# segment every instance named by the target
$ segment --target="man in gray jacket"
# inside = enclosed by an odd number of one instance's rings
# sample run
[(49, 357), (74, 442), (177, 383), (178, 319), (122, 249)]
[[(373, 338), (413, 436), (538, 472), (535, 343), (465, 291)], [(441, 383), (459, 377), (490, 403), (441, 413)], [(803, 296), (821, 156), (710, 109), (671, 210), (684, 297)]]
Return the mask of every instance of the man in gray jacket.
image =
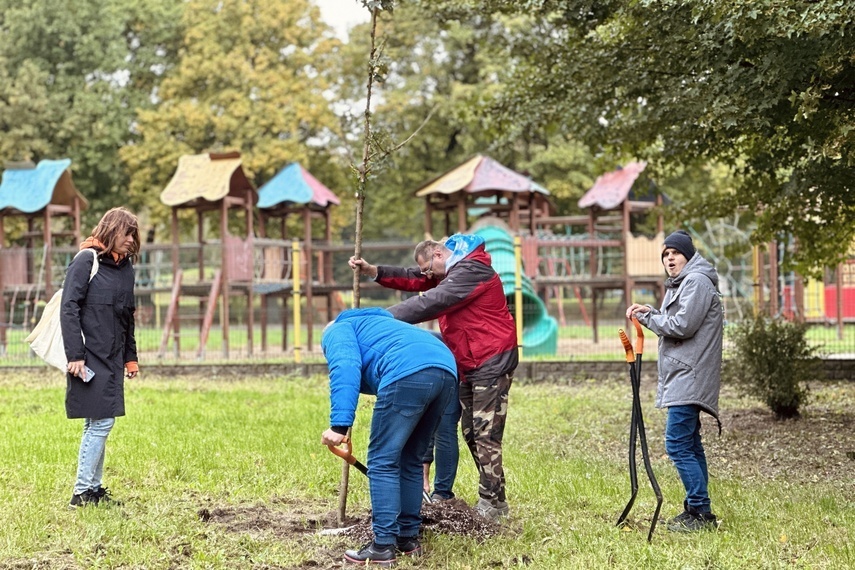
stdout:
[(627, 318), (634, 317), (659, 337), (658, 382), (656, 407), (668, 409), (665, 437), (666, 451), (673, 462), (685, 488), (684, 512), (668, 521), (667, 529), (677, 532), (687, 532), (716, 527), (716, 517), (711, 511), (708, 489), (708, 469), (700, 433), (700, 411), (708, 412), (720, 423), (718, 409), (722, 357), (723, 309), (718, 287), (718, 277), (713, 266), (697, 252), (688, 233), (679, 229), (665, 238), (662, 261), (668, 276), (665, 282), (665, 294), (660, 310), (647, 305), (632, 304), (626, 311)]

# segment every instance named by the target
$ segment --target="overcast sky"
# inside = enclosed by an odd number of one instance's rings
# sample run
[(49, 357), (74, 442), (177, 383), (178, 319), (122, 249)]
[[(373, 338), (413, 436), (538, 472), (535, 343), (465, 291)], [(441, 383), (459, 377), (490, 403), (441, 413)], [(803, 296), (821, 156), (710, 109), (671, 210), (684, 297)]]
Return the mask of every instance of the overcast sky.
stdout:
[(369, 21), (370, 17), (368, 10), (364, 8), (359, 0), (314, 0), (320, 9), (324, 20), (334, 27), (339, 37), (346, 40), (347, 34), (347, 30), (355, 24)]

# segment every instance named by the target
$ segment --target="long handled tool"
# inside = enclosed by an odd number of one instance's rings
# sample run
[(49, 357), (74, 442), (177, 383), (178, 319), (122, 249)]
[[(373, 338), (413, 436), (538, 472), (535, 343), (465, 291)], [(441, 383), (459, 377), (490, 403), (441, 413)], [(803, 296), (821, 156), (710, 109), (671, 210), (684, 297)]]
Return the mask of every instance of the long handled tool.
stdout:
[(631, 498), (617, 521), (617, 525), (622, 525), (635, 501), (638, 489), (636, 457), (636, 437), (640, 441), (642, 454), (645, 470), (657, 500), (657, 504), (653, 517), (647, 539), (651, 542), (659, 516), (663, 500), (661, 490), (654, 474), (650, 460), (640, 399), (641, 362), (642, 358), (644, 337), (642, 328), (639, 322), (633, 318), (632, 320), (636, 330), (636, 348), (634, 352), (631, 342), (623, 330), (619, 330), (619, 335), (626, 354), (626, 359), (629, 366), (633, 402), (632, 407), (630, 433), (629, 460), (631, 491)]
[(368, 477), (368, 471), (367, 467), (352, 455), (352, 445), (349, 437), (345, 437), (340, 447), (328, 445), (329, 451), (345, 460), (345, 462), (354, 467)]
[[(352, 445), (349, 437), (347, 437), (342, 441), (342, 445), (338, 447), (329, 444), (328, 447), (332, 453), (344, 459), (346, 463), (354, 467), (368, 478), (368, 471), (367, 467), (352, 455)], [(423, 491), (423, 499), (428, 503), (432, 502), (429, 494), (425, 491)]]

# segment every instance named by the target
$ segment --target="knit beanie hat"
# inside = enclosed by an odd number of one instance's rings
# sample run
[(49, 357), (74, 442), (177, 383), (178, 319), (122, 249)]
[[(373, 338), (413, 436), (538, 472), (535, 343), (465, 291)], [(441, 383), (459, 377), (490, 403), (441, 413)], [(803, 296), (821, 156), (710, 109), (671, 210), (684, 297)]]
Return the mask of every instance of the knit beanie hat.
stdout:
[(675, 249), (683, 255), (689, 261), (694, 255), (696, 251), (691, 237), (685, 230), (677, 230), (669, 235), (664, 241), (664, 246), (662, 256), (663, 258), (665, 256), (664, 249), (671, 248)]

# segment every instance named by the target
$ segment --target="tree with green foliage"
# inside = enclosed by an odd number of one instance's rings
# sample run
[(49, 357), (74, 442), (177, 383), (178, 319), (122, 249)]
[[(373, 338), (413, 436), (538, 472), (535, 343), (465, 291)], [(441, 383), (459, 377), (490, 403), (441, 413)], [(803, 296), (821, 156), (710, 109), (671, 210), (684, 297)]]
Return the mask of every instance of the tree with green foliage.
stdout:
[(800, 245), (793, 262), (803, 271), (815, 271), (842, 258), (855, 235), (855, 127), (855, 61), (851, 58), (855, 25), (855, 4), (842, 0), (742, 2), (738, 0), (710, 1), (546, 0), (433, 0), (417, 2), (434, 10), (444, 19), (465, 21), (479, 16), (501, 30), (492, 35), (508, 62), (496, 75), (489, 99), (482, 102), (490, 128), (512, 140), (517, 133), (531, 126), (547, 129), (561, 124), (592, 148), (632, 154), (649, 161), (651, 172), (661, 173), (714, 161), (730, 166), (739, 185), (711, 193), (699, 188), (683, 212), (685, 219), (733, 212), (738, 207), (758, 212), (757, 241), (765, 241), (783, 233), (794, 235)]
[[(419, 128), (428, 115), (431, 119), (421, 127), (417, 136), (374, 168), (372, 174), (372, 194), (365, 206), (366, 215), (365, 234), (370, 239), (424, 239), (423, 200), (414, 196), (414, 191), (431, 179), (457, 166), (478, 152), (487, 154), (509, 167), (527, 174), (551, 191), (553, 202), (563, 214), (575, 207), (575, 203), (605, 165), (599, 162), (564, 129), (528, 129), (511, 142), (497, 138), (483, 115), (482, 98), (493, 89), (491, 79), (506, 63), (505, 53), (494, 49), (496, 26), (479, 16), (460, 20), (444, 21), (432, 7), (404, 1), (396, 4), (393, 14), (387, 11), (380, 14), (378, 35), (381, 39), (379, 96), (372, 115), (377, 146), (388, 148)], [(339, 101), (358, 101), (364, 94), (364, 77), (362, 61), (366, 52), (366, 26), (353, 29), (350, 41), (343, 49), (341, 78), (337, 87)], [(345, 138), (355, 142), (359, 124), (356, 112), (344, 112)]]
[(152, 210), (156, 219), (167, 219), (158, 196), (176, 170), (179, 156), (212, 151), (240, 151), (247, 176), (259, 187), (292, 161), (300, 162), (309, 170), (328, 161), (327, 146), (336, 129), (336, 121), (326, 96), (332, 82), (331, 63), (340, 42), (334, 38), (330, 28), (321, 22), (318, 9), (308, 0), (269, 2), (242, 0), (193, 0), (186, 3), (182, 23), (183, 34), (176, 65), (158, 87), (155, 107), (140, 110), (134, 129), (140, 140), (123, 148), (120, 154), (131, 174), (130, 193), (134, 202)]
[(163, 72), (169, 68), (174, 49), (173, 35), (181, 4), (165, 0), (33, 0), (25, 3), (0, 0), (0, 132), (0, 160), (11, 161), (70, 158), (76, 185), (92, 204), (87, 219), (92, 223), (108, 208), (125, 202), (124, 194), (127, 178), (117, 155), (118, 149), (131, 138), (130, 128), (136, 108), (146, 105)]

